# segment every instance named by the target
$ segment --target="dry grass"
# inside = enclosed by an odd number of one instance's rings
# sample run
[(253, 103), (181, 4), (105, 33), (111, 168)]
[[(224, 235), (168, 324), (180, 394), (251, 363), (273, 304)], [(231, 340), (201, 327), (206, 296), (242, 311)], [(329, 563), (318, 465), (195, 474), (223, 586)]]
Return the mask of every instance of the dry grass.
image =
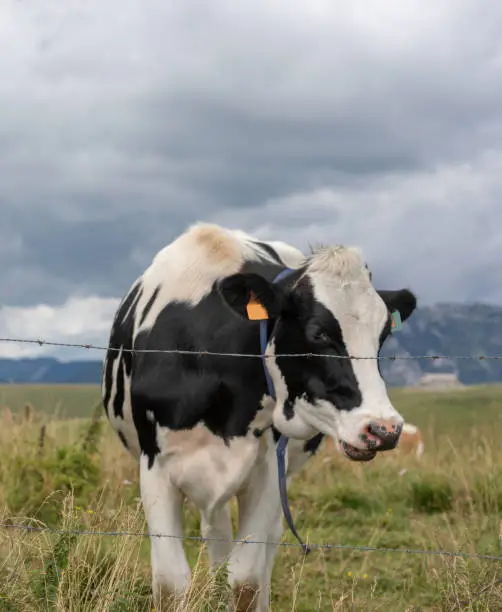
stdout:
[[(388, 454), (368, 465), (353, 464), (322, 451), (295, 480), (290, 490), (293, 513), (300, 533), (311, 542), (416, 549), (443, 549), (502, 556), (501, 512), (502, 508), (502, 424), (499, 417), (499, 387), (435, 394), (396, 392), (396, 403), (410, 421), (419, 424), (425, 433), (426, 451), (422, 463)], [(145, 532), (136, 468), (105, 423), (95, 422), (89, 437), (89, 423), (78, 420), (57, 421), (32, 410), (13, 414), (6, 410), (0, 418), (0, 513), (2, 521), (42, 524), (64, 529)], [(304, 559), (299, 549), (286, 547), (279, 550), (273, 577), (273, 610), (382, 610), (502, 610), (501, 562), (438, 556), (331, 549), (314, 551)], [(128, 536), (59, 535), (0, 529), (0, 610), (19, 611), (45, 610), (106, 611), (151, 610), (148, 538)], [(196, 578), (184, 610), (204, 611), (225, 609), (225, 591), (223, 577), (209, 578), (204, 547), (187, 540), (186, 549)], [(186, 535), (198, 535), (199, 517), (189, 504), (186, 509)], [(408, 471), (402, 478), (397, 474), (404, 466)], [(39, 434), (45, 424), (42, 448)], [(284, 541), (295, 542), (286, 531)]]

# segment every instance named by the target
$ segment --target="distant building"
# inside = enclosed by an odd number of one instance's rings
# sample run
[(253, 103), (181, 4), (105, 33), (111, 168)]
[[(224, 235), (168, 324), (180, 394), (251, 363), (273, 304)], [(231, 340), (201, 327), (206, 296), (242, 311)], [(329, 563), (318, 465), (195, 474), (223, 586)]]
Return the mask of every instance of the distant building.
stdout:
[(465, 386), (461, 383), (455, 373), (426, 373), (420, 379), (418, 385), (423, 388), (432, 389), (442, 389), (461, 388)]

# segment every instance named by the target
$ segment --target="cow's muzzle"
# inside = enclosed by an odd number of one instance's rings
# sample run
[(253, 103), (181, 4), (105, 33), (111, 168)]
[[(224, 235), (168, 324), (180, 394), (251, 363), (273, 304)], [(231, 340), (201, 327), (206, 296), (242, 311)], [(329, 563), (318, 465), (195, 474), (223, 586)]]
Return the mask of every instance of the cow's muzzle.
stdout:
[[(372, 448), (379, 452), (394, 449), (398, 443), (402, 432), (403, 424), (401, 423), (382, 421), (371, 421), (367, 427), (367, 434), (370, 434), (367, 438), (368, 444), (368, 448)], [(364, 439), (362, 434), (360, 439)]]
[(375, 458), (377, 452), (380, 452), (394, 449), (398, 443), (401, 435), (403, 424), (393, 421), (383, 421), (371, 420), (363, 429), (359, 436), (363, 447), (356, 447), (342, 440), (340, 442), (343, 450), (347, 457), (354, 461), (370, 461)]

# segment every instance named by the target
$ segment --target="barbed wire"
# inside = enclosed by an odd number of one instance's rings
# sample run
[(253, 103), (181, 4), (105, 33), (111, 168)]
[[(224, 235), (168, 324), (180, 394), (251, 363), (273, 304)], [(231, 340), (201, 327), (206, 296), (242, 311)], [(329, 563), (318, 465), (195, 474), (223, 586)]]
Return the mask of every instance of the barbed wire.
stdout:
[[(251, 539), (233, 539), (212, 537), (181, 535), (174, 535), (157, 533), (126, 531), (71, 530), (59, 529), (43, 526), (36, 526), (1, 522), (0, 528), (26, 531), (31, 532), (46, 532), (57, 535), (70, 535), (112, 537), (151, 537), (204, 542), (225, 542), (235, 544), (254, 544), (293, 548), (301, 548), (300, 543), (255, 540)], [(372, 552), (427, 555), (432, 556), (443, 556), (494, 561), (502, 561), (502, 555), (494, 555), (462, 552), (458, 551), (379, 547), (360, 545), (352, 545), (321, 543), (307, 544), (311, 549), (324, 550), (351, 550), (361, 552)]]
[(52, 341), (41, 339), (30, 339), (2, 337), (0, 343), (36, 344), (40, 346), (46, 346), (76, 348), (91, 350), (108, 351), (138, 354), (147, 353), (176, 354), (183, 355), (212, 356), (246, 358), (309, 358), (318, 357), (332, 359), (373, 360), (415, 360), (424, 359), (441, 360), (445, 359), (454, 360), (502, 360), (502, 355), (439, 355), (435, 354), (425, 355), (404, 355), (376, 356), (330, 355), (321, 355), (314, 353), (298, 353), (269, 355), (204, 351), (176, 349), (132, 349), (121, 347), (111, 347), (86, 343), (75, 343)]

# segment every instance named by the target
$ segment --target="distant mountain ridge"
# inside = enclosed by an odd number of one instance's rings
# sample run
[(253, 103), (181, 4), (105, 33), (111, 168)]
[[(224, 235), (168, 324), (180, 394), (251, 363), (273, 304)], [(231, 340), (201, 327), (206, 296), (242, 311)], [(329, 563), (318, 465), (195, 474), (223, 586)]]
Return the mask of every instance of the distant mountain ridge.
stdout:
[(0, 358), (0, 383), (14, 383), (63, 384), (93, 384), (101, 382), (102, 361), (79, 360), (64, 362), (52, 357), (43, 357), (41, 358), (24, 358), (16, 359)]
[[(502, 356), (502, 306), (474, 303), (441, 303), (433, 306), (418, 308), (409, 320), (404, 323), (402, 331), (396, 332), (385, 344), (382, 355), (419, 356), (435, 355), (452, 356)], [(455, 373), (460, 381), (467, 385), (493, 383), (502, 381), (502, 359), (489, 360), (471, 359), (437, 359), (429, 359), (382, 361), (382, 373), (387, 383), (393, 386), (405, 386), (416, 385), (424, 373)]]
[[(396, 333), (386, 343), (381, 356), (403, 355), (455, 355), (459, 356), (474, 355), (502, 355), (502, 307), (477, 303), (447, 303), (419, 308), (403, 326), (402, 331)], [(463, 359), (459, 360), (399, 359), (394, 361), (384, 360), (382, 364), (382, 373), (389, 386), (412, 386), (417, 384), (423, 374), (434, 372), (454, 372), (465, 385), (502, 382), (502, 360)], [(101, 383), (102, 360), (86, 360), (63, 362), (51, 357), (13, 359), (0, 358), (0, 383), (74, 384)]]

